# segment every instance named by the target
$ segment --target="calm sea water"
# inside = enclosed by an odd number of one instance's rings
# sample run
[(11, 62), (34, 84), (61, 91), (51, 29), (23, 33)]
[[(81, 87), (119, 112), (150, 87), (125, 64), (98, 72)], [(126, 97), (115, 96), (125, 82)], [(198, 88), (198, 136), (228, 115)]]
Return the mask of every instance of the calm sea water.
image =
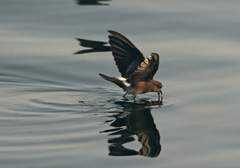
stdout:
[[(122, 0), (102, 1), (103, 5), (83, 5), (84, 1), (64, 0), (9, 0), (0, 2), (0, 145), (0, 167), (8, 168), (77, 167), (96, 167), (100, 168), (111, 167), (146, 167), (177, 168), (196, 167), (237, 168), (240, 164), (240, 125), (239, 120), (240, 80), (239, 76), (240, 68), (240, 19), (240, 1), (232, 0), (227, 1), (219, 0), (206, 1), (184, 0), (180, 1), (176, 0), (169, 1), (157, 0)], [(118, 31), (128, 36), (146, 56), (152, 51), (160, 53), (160, 68), (155, 78), (163, 81), (164, 101), (162, 106), (148, 107), (122, 101), (122, 91), (115, 86), (101, 79), (97, 74), (101, 72), (112, 75), (119, 75), (110, 53), (102, 53), (83, 55), (73, 55), (79, 48), (76, 37), (98, 40), (107, 40), (107, 32), (110, 29)], [(157, 95), (150, 94), (141, 96), (143, 98), (155, 99)]]

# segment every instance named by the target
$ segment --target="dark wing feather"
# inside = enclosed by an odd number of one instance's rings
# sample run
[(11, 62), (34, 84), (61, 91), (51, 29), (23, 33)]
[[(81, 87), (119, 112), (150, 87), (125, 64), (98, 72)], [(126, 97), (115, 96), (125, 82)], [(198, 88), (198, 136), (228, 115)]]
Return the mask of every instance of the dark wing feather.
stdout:
[(104, 52), (111, 51), (111, 47), (107, 45), (107, 42), (97, 41), (84, 39), (78, 38), (75, 40), (78, 40), (80, 46), (88, 48), (89, 49), (86, 49), (80, 50), (74, 53), (75, 54), (83, 54), (87, 53), (100, 52)]
[(97, 41), (84, 39), (78, 38), (75, 39), (79, 41), (79, 45), (83, 47), (94, 48), (99, 48), (107, 44), (107, 42)]
[(135, 71), (140, 63), (145, 59), (142, 53), (136, 48), (132, 42), (131, 42), (125, 37), (121, 34), (117, 32), (113, 31), (109, 31), (110, 35), (109, 36), (109, 43), (111, 47), (112, 53), (114, 57), (114, 59), (119, 71), (123, 77), (129, 77), (129, 75)]
[(128, 81), (133, 84), (138, 81), (145, 81), (152, 80), (153, 78), (153, 77), (158, 69), (159, 65), (159, 55), (156, 53), (152, 53), (150, 57), (145, 59), (138, 67), (136, 71), (129, 77)]

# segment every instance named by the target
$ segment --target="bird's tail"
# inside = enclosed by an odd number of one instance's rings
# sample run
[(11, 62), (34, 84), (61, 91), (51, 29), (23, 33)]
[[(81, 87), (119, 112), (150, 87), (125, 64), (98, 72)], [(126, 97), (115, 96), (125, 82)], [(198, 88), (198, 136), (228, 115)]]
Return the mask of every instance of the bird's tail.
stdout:
[(99, 52), (104, 52), (111, 51), (111, 47), (107, 45), (107, 42), (97, 41), (90, 40), (77, 38), (75, 39), (79, 41), (79, 45), (88, 49), (83, 49), (76, 52), (73, 54), (82, 54), (86, 53)]
[(111, 77), (101, 73), (98, 74), (104, 79), (113, 83), (117, 85), (124, 90), (126, 90), (127, 87), (124, 82), (119, 79), (115, 77)]

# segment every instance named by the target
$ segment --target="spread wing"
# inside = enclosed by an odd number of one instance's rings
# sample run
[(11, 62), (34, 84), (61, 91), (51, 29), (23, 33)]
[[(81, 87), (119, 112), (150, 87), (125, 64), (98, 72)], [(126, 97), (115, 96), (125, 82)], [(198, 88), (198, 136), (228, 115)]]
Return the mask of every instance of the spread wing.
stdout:
[(121, 34), (117, 32), (113, 31), (109, 31), (110, 35), (108, 36), (109, 38), (109, 43), (111, 47), (112, 53), (116, 64), (120, 73), (121, 73), (122, 77), (128, 78), (137, 68), (141, 62), (145, 59), (142, 53), (136, 48), (132, 42), (131, 42), (125, 37)]
[(158, 69), (159, 65), (159, 55), (156, 53), (152, 53), (150, 57), (146, 58), (143, 62), (142, 61), (135, 71), (131, 75), (128, 79), (129, 82), (133, 84), (134, 83), (138, 81), (145, 81), (152, 80), (153, 78), (153, 77)]

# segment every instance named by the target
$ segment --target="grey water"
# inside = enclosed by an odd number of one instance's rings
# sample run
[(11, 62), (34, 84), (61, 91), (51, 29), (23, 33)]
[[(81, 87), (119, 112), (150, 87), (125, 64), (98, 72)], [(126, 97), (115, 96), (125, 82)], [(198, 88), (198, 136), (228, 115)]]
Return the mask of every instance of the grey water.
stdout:
[[(178, 168), (195, 167), (238, 168), (240, 164), (240, 124), (239, 120), (240, 80), (240, 33), (239, 29), (240, 25), (240, 1), (206, 0), (173, 0), (169, 1), (159, 0), (136, 0), (88, 1), (60, 0), (7, 0), (0, 3), (0, 136), (0, 168), (6, 168), (81, 167), (96, 167), (100, 168), (111, 167), (127, 167)], [(122, 90), (98, 77), (99, 72), (115, 76), (120, 76), (115, 66), (111, 53), (94, 53), (82, 55), (73, 55), (80, 47), (75, 39), (79, 37), (89, 39), (107, 41), (107, 30), (115, 30), (124, 34), (147, 56), (152, 52), (160, 52), (160, 66), (155, 78), (162, 81), (163, 85), (164, 99), (162, 106), (146, 106), (122, 101)], [(156, 94), (148, 94), (138, 97), (146, 99), (156, 99)]]

